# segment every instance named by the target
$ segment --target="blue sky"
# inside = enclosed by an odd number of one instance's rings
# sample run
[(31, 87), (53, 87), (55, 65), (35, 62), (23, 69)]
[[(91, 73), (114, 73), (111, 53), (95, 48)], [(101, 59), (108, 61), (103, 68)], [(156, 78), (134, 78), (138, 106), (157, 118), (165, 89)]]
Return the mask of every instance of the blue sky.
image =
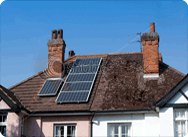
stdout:
[(139, 36), (127, 36), (130, 34), (134, 34), (140, 32), (149, 32), (150, 22), (155, 22), (155, 29), (160, 37), (159, 50), (162, 54), (164, 62), (174, 68), (186, 74), (188, 71), (187, 50), (188, 52), (187, 43), (187, 18), (187, 4), (182, 1), (69, 1), (4, 1), (1, 6), (1, 84), (7, 88), (14, 85), (43, 70), (47, 67), (47, 60), (48, 54), (47, 43), (50, 38), (51, 40), (51, 30), (60, 28), (63, 29), (63, 37), (66, 43), (65, 59), (66, 57), (67, 59), (69, 50), (74, 50), (77, 55), (110, 53), (139, 52), (140, 50), (140, 43), (127, 44), (131, 41), (135, 41), (139, 40)]

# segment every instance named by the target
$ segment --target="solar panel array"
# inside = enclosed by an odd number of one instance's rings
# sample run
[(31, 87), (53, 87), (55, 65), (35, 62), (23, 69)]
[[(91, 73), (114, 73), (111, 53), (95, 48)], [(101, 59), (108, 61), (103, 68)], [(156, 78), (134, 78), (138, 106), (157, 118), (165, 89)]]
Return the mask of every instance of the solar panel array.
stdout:
[(66, 80), (63, 85), (59, 94), (56, 100), (56, 102), (61, 102), (59, 103), (68, 102), (87, 102), (93, 85), (94, 81), (98, 71), (101, 60), (101, 58), (90, 58), (88, 59), (76, 59), (68, 75)]
[(58, 90), (59, 89), (61, 84), (62, 84), (62, 80), (60, 79), (50, 79), (46, 80), (38, 95), (41, 96), (47, 96), (56, 95)]

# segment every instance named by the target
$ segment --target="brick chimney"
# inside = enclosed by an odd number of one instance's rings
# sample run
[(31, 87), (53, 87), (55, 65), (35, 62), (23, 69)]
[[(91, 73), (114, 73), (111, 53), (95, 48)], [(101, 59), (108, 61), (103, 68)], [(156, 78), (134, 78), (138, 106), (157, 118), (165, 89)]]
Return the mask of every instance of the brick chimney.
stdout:
[(143, 47), (143, 60), (144, 76), (145, 78), (150, 77), (158, 77), (159, 75), (159, 54), (158, 50), (159, 44), (159, 36), (155, 31), (155, 23), (151, 22), (153, 23), (150, 23), (150, 33), (143, 33), (143, 36), (142, 34), (141, 39)]
[(65, 41), (63, 39), (63, 30), (61, 29), (57, 29), (59, 30), (52, 30), (52, 33), (51, 40), (49, 40), (47, 44), (48, 46), (48, 69), (47, 69), (49, 77), (62, 77), (64, 59), (64, 55), (66, 46)]
[(162, 61), (162, 55), (163, 54), (159, 53), (159, 61), (163, 62)]
[(72, 50), (70, 50), (69, 53), (69, 58), (75, 55), (75, 52)]

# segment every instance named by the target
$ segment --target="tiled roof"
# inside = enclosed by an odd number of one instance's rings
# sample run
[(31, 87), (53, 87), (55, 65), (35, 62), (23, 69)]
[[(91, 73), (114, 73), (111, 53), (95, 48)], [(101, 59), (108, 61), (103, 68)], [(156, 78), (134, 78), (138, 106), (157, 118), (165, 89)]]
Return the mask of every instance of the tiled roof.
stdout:
[(147, 78), (143, 78), (143, 56), (141, 52), (137, 52), (135, 53), (127, 53), (92, 55), (76, 55), (66, 60), (65, 59), (65, 63), (71, 63), (77, 58), (87, 58), (102, 57), (102, 63), (94, 84), (88, 103), (77, 103), (57, 104), (55, 101), (58, 96), (50, 97), (39, 97), (38, 94), (46, 78), (44, 72), (39, 73), (28, 79), (10, 88), (9, 88), (16, 96), (25, 108), (31, 112), (68, 111), (83, 111), (118, 110), (150, 108), (152, 107), (154, 103), (166, 95), (185, 75), (176, 70), (161, 62), (160, 63), (160, 74), (159, 78)]
[(142, 53), (134, 53), (136, 54), (108, 55), (106, 62), (106, 73), (103, 73), (101, 77), (94, 101), (91, 108), (92, 111), (101, 110), (113, 110), (136, 109), (143, 109), (152, 108), (155, 102), (157, 101), (167, 94), (184, 76), (183, 74), (165, 64), (161, 62), (159, 63), (160, 70), (160, 74), (159, 78), (143, 78), (143, 70)]

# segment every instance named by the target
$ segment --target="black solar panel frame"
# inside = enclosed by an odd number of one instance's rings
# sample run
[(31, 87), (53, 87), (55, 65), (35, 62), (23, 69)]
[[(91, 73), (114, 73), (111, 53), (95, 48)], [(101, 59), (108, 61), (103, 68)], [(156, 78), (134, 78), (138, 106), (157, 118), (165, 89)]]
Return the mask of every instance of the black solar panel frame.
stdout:
[[(60, 96), (62, 92), (80, 92), (78, 91), (62, 91), (63, 88), (68, 78), (71, 73), (71, 69), (64, 83), (63, 84), (62, 88), (61, 89), (55, 102), (60, 103), (68, 103), (79, 102), (77, 103), (82, 102), (87, 102), (89, 98), (91, 91), (92, 88), (98, 72), (102, 59), (103, 58), (92, 58), (92, 60), (97, 61), (98, 60), (99, 61), (98, 64), (95, 64), (98, 66), (95, 73), (94, 80), (93, 78), (92, 83), (89, 90), (88, 91), (88, 95), (86, 100), (84, 101), (58, 101), (59, 97)], [(81, 59), (76, 59), (75, 62), (74, 62), (72, 67), (78, 66), (78, 63), (76, 66), (75, 63), (77, 63), (77, 60), (83, 60)], [(84, 73), (87, 74), (93, 74), (91, 73)], [(87, 60), (87, 59), (88, 58), (84, 59), (84, 61)], [(74, 73), (77, 74), (81, 74), (79, 73)], [(88, 65), (84, 65), (82, 66), (86, 66)], [(91, 61), (91, 58), (90, 59)]]
[[(61, 84), (62, 86), (63, 79), (46, 79), (39, 93), (38, 92), (38, 96), (55, 96), (60, 88)], [(41, 90), (43, 89), (45, 84), (46, 84), (47, 81), (51, 81), (49, 80), (53, 81), (60, 80), (61, 82), (59, 84), (58, 88), (57, 88), (55, 93), (47, 94), (48, 93), (42, 94), (40, 94)]]

